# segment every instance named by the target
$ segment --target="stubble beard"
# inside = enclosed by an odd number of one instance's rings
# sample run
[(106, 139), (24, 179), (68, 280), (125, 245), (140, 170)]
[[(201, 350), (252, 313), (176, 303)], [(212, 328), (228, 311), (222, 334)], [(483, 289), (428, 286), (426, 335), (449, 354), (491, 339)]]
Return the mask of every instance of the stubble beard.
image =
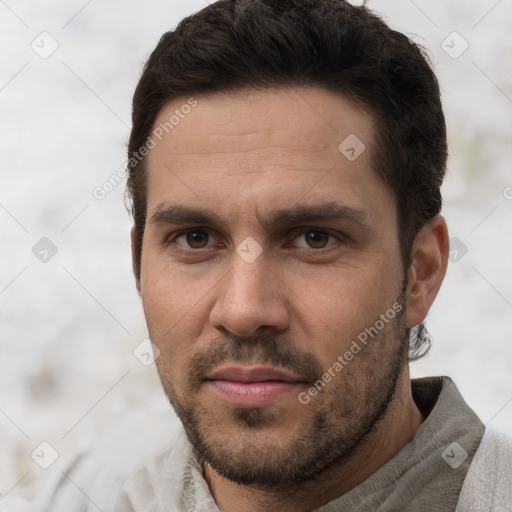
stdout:
[(283, 435), (279, 441), (270, 441), (272, 432), (287, 421), (286, 412), (277, 407), (253, 408), (231, 408), (229, 416), (222, 425), (199, 400), (198, 395), (206, 374), (221, 363), (229, 361), (245, 364), (269, 364), (290, 370), (313, 383), (320, 380), (325, 370), (311, 354), (300, 353), (291, 345), (266, 335), (248, 339), (231, 336), (194, 356), (188, 368), (188, 379), (179, 397), (163, 362), (157, 366), (164, 389), (183, 426), (200, 462), (206, 462), (221, 476), (238, 484), (270, 491), (292, 491), (297, 485), (316, 480), (320, 475), (344, 464), (358, 449), (363, 448), (387, 413), (395, 397), (399, 381), (407, 361), (409, 332), (405, 323), (405, 303), (403, 291), (397, 301), (403, 308), (390, 323), (365, 345), (359, 353), (307, 404), (301, 404), (297, 399), (298, 424), (290, 439)]

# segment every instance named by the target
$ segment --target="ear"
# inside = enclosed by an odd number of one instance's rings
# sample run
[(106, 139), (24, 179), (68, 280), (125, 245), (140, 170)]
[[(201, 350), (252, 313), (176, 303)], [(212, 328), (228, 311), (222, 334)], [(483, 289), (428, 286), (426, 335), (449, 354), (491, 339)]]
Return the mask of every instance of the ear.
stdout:
[(438, 215), (429, 221), (418, 233), (413, 245), (411, 263), (407, 273), (408, 281), (406, 297), (407, 305), (407, 326), (411, 328), (424, 320), (437, 295), (446, 272), (449, 253), (449, 237), (446, 222), (442, 216)]
[(139, 295), (141, 295), (140, 275), (137, 271), (136, 257), (135, 250), (135, 228), (136, 227), (132, 226), (130, 234), (131, 240), (132, 265), (132, 269), (135, 277), (137, 291), (138, 291)]

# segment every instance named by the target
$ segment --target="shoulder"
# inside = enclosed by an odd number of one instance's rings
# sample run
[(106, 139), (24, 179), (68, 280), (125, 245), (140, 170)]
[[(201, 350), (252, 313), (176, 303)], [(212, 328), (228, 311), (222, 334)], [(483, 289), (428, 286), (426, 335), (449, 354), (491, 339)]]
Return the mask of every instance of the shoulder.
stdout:
[(161, 512), (163, 504), (165, 504), (165, 510), (180, 510), (185, 484), (184, 480), (187, 476), (188, 467), (191, 456), (191, 447), (183, 429), (177, 432), (170, 446), (163, 452), (145, 462), (126, 479), (119, 495), (115, 508), (115, 512)]
[(457, 512), (477, 512), (483, 510), (492, 510), (496, 512), (512, 510), (512, 438), (492, 428), (487, 427), (482, 438), (481, 442), (469, 469), (460, 495)]

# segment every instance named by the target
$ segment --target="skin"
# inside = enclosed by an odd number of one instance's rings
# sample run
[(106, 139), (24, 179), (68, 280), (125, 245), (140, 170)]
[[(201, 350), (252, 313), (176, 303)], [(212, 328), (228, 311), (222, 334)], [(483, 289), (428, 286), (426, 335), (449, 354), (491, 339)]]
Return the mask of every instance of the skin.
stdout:
[[(416, 236), (410, 268), (403, 269), (400, 256), (395, 200), (391, 191), (372, 170), (370, 154), (376, 150), (371, 116), (339, 95), (319, 88), (294, 88), (196, 96), (198, 104), (148, 155), (148, 213), (143, 242), (140, 279), (136, 279), (152, 340), (161, 352), (156, 363), (162, 384), (205, 468), (205, 478), (221, 511), (310, 511), (348, 492), (381, 467), (415, 436), (424, 418), (412, 399), (407, 357), (408, 329), (424, 320), (445, 275), (448, 255), (448, 235), (445, 220), (437, 215)], [(287, 370), (299, 380), (271, 406), (248, 409), (227, 403), (205, 378), (212, 370), (234, 362), (248, 366), (262, 364)], [(298, 398), (350, 348), (357, 336), (398, 303), (402, 308), (348, 363), (305, 405)], [(267, 219), (277, 209), (317, 205), (336, 202), (359, 212), (358, 217), (277, 224)], [(220, 221), (213, 224), (188, 220), (174, 221), (162, 212), (176, 204), (214, 212)], [(349, 161), (337, 147), (350, 134), (356, 134), (367, 148), (355, 161)], [(250, 264), (237, 251), (250, 235), (263, 250)], [(166, 121), (188, 98), (171, 100), (160, 112), (154, 126)], [(194, 232), (191, 238), (178, 232), (187, 228)]]

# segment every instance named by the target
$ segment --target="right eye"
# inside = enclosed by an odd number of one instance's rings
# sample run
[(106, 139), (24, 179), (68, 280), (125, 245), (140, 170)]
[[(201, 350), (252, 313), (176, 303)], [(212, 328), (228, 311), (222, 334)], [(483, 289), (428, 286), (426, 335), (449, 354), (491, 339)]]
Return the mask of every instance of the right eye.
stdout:
[(215, 245), (216, 240), (207, 229), (190, 228), (179, 231), (166, 240), (166, 246), (176, 245), (182, 250), (190, 252), (197, 252), (202, 249), (207, 249)]

